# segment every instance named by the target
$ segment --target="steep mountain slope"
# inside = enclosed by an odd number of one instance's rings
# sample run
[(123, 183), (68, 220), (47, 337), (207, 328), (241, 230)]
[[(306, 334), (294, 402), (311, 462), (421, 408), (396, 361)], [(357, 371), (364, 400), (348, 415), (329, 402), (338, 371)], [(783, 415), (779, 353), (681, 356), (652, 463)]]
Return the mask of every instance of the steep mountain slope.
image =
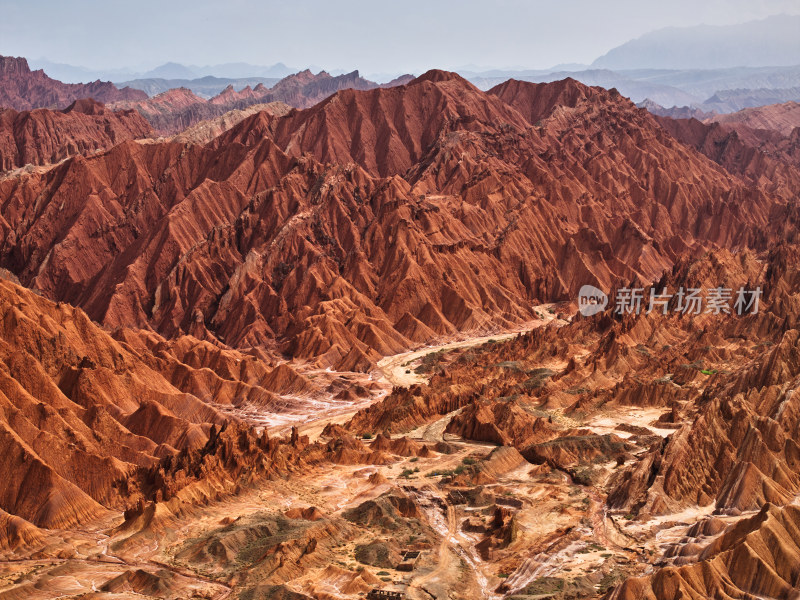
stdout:
[[(696, 599), (716, 597), (742, 599), (756, 597), (797, 598), (800, 557), (800, 509), (796, 506), (776, 507), (766, 503), (759, 514), (728, 528), (720, 537), (706, 544), (700, 555), (702, 560), (692, 565), (659, 570), (656, 575), (646, 579), (632, 579), (627, 581), (607, 597), (616, 600), (656, 600), (679, 597)], [(702, 533), (698, 537), (701, 543), (706, 541)], [(698, 533), (702, 531), (702, 527), (697, 527)]]
[(142, 100), (148, 97), (144, 92), (127, 87), (119, 89), (111, 83), (98, 81), (86, 84), (66, 84), (50, 78), (41, 70), (31, 71), (26, 59), (0, 56), (0, 107), (23, 111), (38, 108), (65, 108), (76, 100), (83, 98), (91, 98), (102, 103)]
[(655, 277), (683, 252), (699, 253), (711, 245), (760, 247), (797, 226), (782, 201), (740, 181), (667, 135), (648, 113), (613, 93), (569, 81), (537, 85), (512, 81), (485, 94), (454, 74), (433, 71), (402, 87), (365, 91), (343, 90), (315, 107), (276, 118), (264, 113), (253, 115), (205, 147), (167, 143), (144, 146), (127, 142), (100, 156), (74, 159), (48, 172), (0, 182), (4, 222), (1, 264), (50, 297), (74, 303), (104, 325), (150, 327), (168, 337), (188, 333), (242, 347), (275, 345), (292, 357), (319, 358), (320, 365), (351, 369), (368, 369), (372, 360), (439, 334), (509, 324), (531, 318), (536, 301), (568, 299), (587, 281), (609, 286), (614, 280)]
[[(417, 455), (424, 447), (405, 440), (383, 440), (373, 450), (344, 432), (332, 432), (323, 442), (311, 443), (295, 429), (286, 437), (271, 436), (227, 413), (246, 402), (273, 411), (271, 390), (297, 392), (315, 386), (284, 363), (275, 368), (263, 352), (246, 355), (186, 337), (170, 341), (145, 332), (120, 329), (111, 336), (77, 308), (47, 300), (7, 279), (0, 277), (0, 446), (4, 459), (0, 468), (0, 552), (4, 561), (0, 593), (6, 597), (47, 598), (81, 587), (124, 599), (145, 593), (168, 598), (213, 597), (236, 586), (238, 591), (266, 582), (277, 584), (301, 577), (306, 569), (326, 568), (335, 561), (342, 541), (367, 542), (372, 534), (363, 526), (354, 531), (350, 522), (305, 505), (305, 500), (293, 499), (289, 490), (317, 467), (386, 464), (398, 460), (390, 454)], [(421, 533), (421, 514), (408, 498), (389, 495), (380, 502), (393, 511), (401, 527), (410, 528), (390, 503), (396, 502), (405, 515), (418, 515), (415, 534)], [(378, 580), (366, 573), (348, 589), (363, 593)], [(212, 578), (194, 573), (211, 563)], [(162, 553), (185, 543), (184, 547), (169, 557)], [(426, 524), (425, 538), (436, 536)], [(268, 500), (263, 494), (280, 496), (280, 500)], [(193, 594), (197, 587), (214, 592)]]
[(224, 92), (210, 102), (224, 103), (235, 108), (241, 108), (240, 102), (250, 100), (246, 96), (250, 95), (262, 102), (269, 102), (280, 101), (297, 108), (307, 108), (316, 104), (325, 98), (340, 90), (347, 89), (365, 90), (374, 88), (378, 85), (359, 76), (359, 72), (355, 71), (334, 77), (323, 71), (315, 75), (309, 70), (305, 70), (282, 79), (272, 88), (268, 90), (265, 88), (252, 90), (252, 94), (247, 94), (248, 88), (237, 93), (231, 91), (229, 101), (226, 97)]
[[(344, 164), (354, 161), (375, 176), (405, 175), (412, 167), (422, 166), (431, 150), (439, 150), (445, 134), (457, 131), (464, 133), (494, 131), (503, 124), (523, 132), (528, 125), (519, 114), (497, 99), (483, 93), (457, 75), (436, 71), (421, 76), (408, 85), (398, 88), (373, 90), (363, 93), (347, 90), (336, 95), (306, 111), (300, 111), (275, 122), (271, 132), (277, 144), (292, 156), (310, 152), (320, 162)], [(225, 139), (241, 139), (233, 136)]]
[[(286, 382), (290, 367), (275, 369), (268, 363), (186, 337), (169, 343), (160, 338), (125, 330), (118, 331), (116, 340), (89, 319), (82, 311), (63, 303), (53, 303), (5, 279), (0, 279), (0, 442), (4, 454), (0, 509), (36, 526), (48, 528), (68, 528), (136, 503), (137, 494), (166, 496), (168, 489), (146, 475), (150, 469), (165, 469), (162, 459), (197, 451), (215, 441), (221, 426), (236, 430), (237, 418), (224, 415), (221, 409), (250, 404), (266, 407), (278, 399), (269, 388), (279, 391), (278, 374)], [(173, 494), (183, 485), (178, 479), (170, 483)], [(205, 482), (212, 487), (220, 483), (212, 478)], [(171, 480), (167, 472), (160, 482)]]
[(74, 154), (86, 154), (107, 149), (123, 141), (150, 137), (153, 133), (150, 126), (139, 113), (130, 110), (113, 112), (91, 99), (83, 99), (75, 102), (61, 112), (42, 109), (20, 112), (10, 109), (0, 110), (0, 171), (22, 167), (28, 164), (41, 165), (57, 162)]
[(265, 104), (256, 104), (243, 109), (236, 109), (229, 111), (218, 117), (202, 121), (184, 130), (172, 138), (172, 141), (184, 143), (206, 144), (250, 116), (259, 112), (265, 112), (277, 116), (283, 116), (291, 110), (290, 106), (281, 102), (272, 102)]
[(667, 117), (657, 117), (659, 124), (678, 140), (702, 153), (726, 169), (729, 173), (743, 178), (767, 191), (778, 195), (789, 201), (795, 198), (800, 184), (800, 129), (796, 129), (787, 137), (773, 130), (753, 129), (737, 123), (725, 124), (710, 122), (704, 123), (695, 119), (675, 119)]
[(219, 107), (213, 106), (207, 101), (196, 95), (187, 88), (175, 88), (149, 98), (117, 102), (111, 107), (115, 110), (136, 110), (147, 120), (156, 131), (162, 134), (174, 134), (201, 121), (211, 119), (227, 112)]
[(751, 129), (763, 129), (775, 131), (785, 136), (789, 136), (795, 128), (800, 127), (800, 102), (788, 102), (783, 104), (776, 104), (744, 109), (738, 112), (710, 117), (706, 122), (716, 122), (729, 125), (742, 125)]

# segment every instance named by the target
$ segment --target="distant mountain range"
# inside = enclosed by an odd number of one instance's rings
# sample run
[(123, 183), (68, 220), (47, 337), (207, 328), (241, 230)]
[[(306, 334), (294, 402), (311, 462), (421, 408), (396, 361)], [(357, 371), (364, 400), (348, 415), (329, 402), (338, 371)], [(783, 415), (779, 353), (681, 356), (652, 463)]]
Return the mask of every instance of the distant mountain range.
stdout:
[[(545, 70), (479, 69), (468, 67), (458, 71), (484, 91), (510, 78), (533, 82), (552, 82), (569, 76), (585, 84), (617, 89), (636, 103), (648, 99), (666, 107), (707, 105), (704, 110), (727, 112), (764, 103), (782, 102), (799, 99), (793, 90), (800, 85), (800, 16), (777, 15), (766, 19), (729, 26), (706, 26), (659, 29), (614, 48), (588, 66), (566, 65)], [(779, 95), (771, 94), (769, 90), (784, 90)]]
[[(565, 64), (548, 69), (484, 69), (471, 65), (459, 69), (459, 73), (482, 90), (487, 90), (511, 78), (535, 83), (555, 81), (571, 77), (587, 85), (615, 88), (636, 103), (651, 102), (663, 107), (686, 107), (703, 112), (723, 113), (766, 104), (800, 100), (800, 16), (777, 15), (766, 19), (728, 26), (671, 27), (654, 31), (614, 48), (589, 65)], [(168, 62), (149, 70), (141, 69), (94, 70), (39, 59), (31, 62), (33, 68), (42, 68), (51, 77), (66, 82), (83, 82), (98, 79), (116, 81), (118, 86), (144, 91), (151, 97), (175, 88), (185, 88), (201, 98), (208, 99), (220, 94), (230, 85), (236, 91), (261, 85), (271, 89), (279, 80), (301, 70), (282, 63), (264, 66), (241, 62), (202, 66)], [(392, 78), (387, 75), (368, 78), (380, 82)], [(346, 73), (342, 71), (329, 71), (332, 77)]]
[(108, 80), (116, 82), (143, 79), (168, 79), (191, 80), (212, 77), (231, 79), (272, 79), (279, 80), (302, 69), (289, 67), (280, 62), (270, 66), (255, 65), (242, 62), (230, 63), (208, 66), (185, 65), (174, 62), (168, 62), (150, 70), (139, 70), (130, 68), (110, 69), (95, 69), (55, 62), (42, 58), (28, 60), (33, 69), (42, 69), (50, 76), (63, 82), (76, 83), (97, 80)]
[(141, 74), (139, 78), (194, 79), (206, 77), (215, 77), (239, 79), (248, 78), (263, 78), (280, 79), (299, 71), (300, 69), (289, 67), (282, 63), (277, 63), (270, 66), (262, 66), (241, 62), (202, 67), (193, 65), (188, 66), (172, 62), (168, 62), (154, 69)]
[(657, 30), (620, 45), (594, 61), (592, 67), (616, 70), (649, 68), (664, 69), (714, 69), (747, 66), (755, 67), (770, 66), (788, 66), (800, 63), (800, 16), (777, 15), (765, 19), (727, 26), (700, 25), (692, 27), (671, 27)]
[[(228, 80), (209, 76), (198, 80), (176, 80), (154, 79), (135, 82), (141, 89), (127, 86), (120, 88), (109, 82), (96, 81), (88, 84), (67, 84), (51, 78), (41, 70), (31, 71), (25, 58), (0, 56), (0, 114), (4, 114), (3, 108), (25, 111), (41, 108), (63, 109), (78, 99), (91, 98), (98, 102), (108, 103), (111, 110), (135, 110), (142, 115), (154, 132), (160, 135), (173, 135), (202, 121), (216, 119), (231, 111), (240, 111), (257, 104), (283, 104), (287, 111), (289, 107), (307, 108), (343, 89), (364, 90), (402, 85), (414, 78), (410, 75), (401, 76), (383, 85), (362, 78), (358, 71), (334, 76), (324, 71), (315, 74), (307, 69), (278, 80), (262, 78)], [(60, 147), (71, 140), (54, 140), (36, 160), (26, 161), (37, 164), (52, 162), (67, 153)], [(84, 146), (94, 149), (109, 145), (106, 138), (93, 136)], [(5, 130), (0, 126), (0, 136), (11, 131), (17, 118), (16, 114), (4, 116)], [(18, 166), (22, 155), (5, 160), (1, 147), (0, 156), (6, 170)], [(98, 124), (72, 120), (70, 127), (85, 130)], [(128, 138), (147, 137), (138, 123)], [(98, 104), (97, 114), (109, 120), (114, 115)], [(47, 129), (24, 115), (19, 122), (31, 123), (40, 130)], [(207, 92), (202, 97), (191, 90), (190, 85)], [(65, 118), (60, 113), (47, 122)], [(112, 139), (121, 139), (121, 135), (113, 134)], [(76, 143), (69, 147), (77, 150)]]
[(586, 85), (599, 86), (609, 89), (616, 88), (620, 93), (636, 102), (640, 102), (647, 98), (655, 101), (662, 105), (691, 104), (700, 101), (699, 97), (673, 86), (667, 84), (635, 79), (623, 73), (602, 69), (590, 69), (581, 71), (529, 72), (510, 72), (494, 71), (489, 74), (474, 74), (468, 77), (471, 82), (481, 89), (487, 90), (511, 78), (536, 83), (544, 83), (556, 81), (570, 77), (577, 80)]
[(589, 69), (581, 71), (495, 71), (468, 74), (468, 79), (481, 89), (488, 89), (510, 78), (537, 83), (554, 81), (571, 77), (585, 84), (615, 89), (638, 104), (648, 99), (662, 106), (696, 106), (707, 105), (705, 111), (728, 112), (751, 106), (799, 99), (797, 89), (800, 84), (800, 66), (783, 67), (744, 67), (720, 69), (645, 69), (614, 71), (606, 69)]
[(255, 87), (259, 84), (269, 88), (276, 84), (281, 78), (252, 77), (244, 78), (226, 78), (210, 76), (200, 78), (190, 79), (178, 79), (152, 78), (136, 79), (120, 83), (119, 86), (126, 86), (146, 92), (151, 97), (176, 88), (185, 88), (190, 90), (195, 94), (203, 98), (211, 98), (230, 86), (238, 90), (248, 87)]
[(699, 107), (712, 111), (719, 113), (730, 113), (749, 108), (795, 101), (800, 100), (800, 87), (779, 89), (746, 89), (724, 90), (718, 92)]
[[(617, 70), (590, 68), (571, 70), (582, 65), (565, 65), (555, 70), (507, 70), (493, 69), (485, 71), (465, 70), (460, 74), (481, 89), (487, 90), (511, 78), (535, 83), (550, 82), (571, 77), (587, 85), (615, 88), (636, 103), (650, 101), (662, 107), (685, 106), (705, 112), (725, 113), (760, 105), (800, 100), (800, 59), (798, 65), (779, 67), (739, 67), (712, 69), (639, 69)], [(184, 88), (203, 99), (209, 99), (221, 93), (229, 86), (238, 91), (259, 86), (271, 88), (279, 82), (280, 78), (263, 76), (239, 76), (251, 69), (253, 73), (262, 68), (262, 73), (292, 70), (280, 64), (272, 67), (257, 67), (243, 63), (200, 68), (171, 63), (167, 63), (143, 74), (149, 76), (125, 80), (117, 79), (117, 87), (143, 91), (150, 97), (178, 88)], [(169, 78), (176, 75), (194, 75), (203, 69), (221, 73), (230, 68), (230, 76), (206, 75), (201, 77)]]

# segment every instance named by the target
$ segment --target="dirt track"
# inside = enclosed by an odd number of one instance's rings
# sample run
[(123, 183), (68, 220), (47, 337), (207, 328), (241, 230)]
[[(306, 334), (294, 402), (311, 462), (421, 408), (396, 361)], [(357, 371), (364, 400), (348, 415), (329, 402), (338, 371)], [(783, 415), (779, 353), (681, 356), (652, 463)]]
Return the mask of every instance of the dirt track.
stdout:
[(406, 387), (419, 383), (425, 383), (427, 378), (414, 372), (414, 368), (411, 364), (429, 354), (437, 352), (461, 348), (466, 348), (481, 345), (493, 340), (499, 341), (508, 339), (534, 328), (545, 325), (556, 318), (548, 312), (550, 305), (542, 305), (539, 312), (543, 315), (543, 319), (526, 323), (510, 331), (458, 340), (436, 345), (430, 345), (423, 348), (383, 358), (377, 364), (378, 368), (387, 381), (394, 386)]

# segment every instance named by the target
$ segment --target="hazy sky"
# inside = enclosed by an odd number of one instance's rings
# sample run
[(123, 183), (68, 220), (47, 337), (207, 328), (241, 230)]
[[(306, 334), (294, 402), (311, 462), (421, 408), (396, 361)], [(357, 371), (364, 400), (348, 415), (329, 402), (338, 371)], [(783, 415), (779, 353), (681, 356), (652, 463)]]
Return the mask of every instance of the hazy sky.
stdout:
[(150, 68), (168, 61), (202, 65), (241, 61), (265, 66), (279, 61), (295, 67), (317, 65), (330, 69), (359, 69), (363, 72), (421, 72), (431, 67), (452, 68), (473, 64), (482, 66), (544, 68), (567, 62), (588, 63), (615, 46), (654, 29), (672, 25), (732, 24), (780, 13), (800, 14), (800, 0), (495, 0), (407, 0), (391, 2), (352, 0), (286, 0), (280, 1), (228, 0), (220, 3), (203, 0), (148, 0), (91, 2), (87, 0), (0, 0), (0, 54), (37, 58), (100, 69), (123, 67)]

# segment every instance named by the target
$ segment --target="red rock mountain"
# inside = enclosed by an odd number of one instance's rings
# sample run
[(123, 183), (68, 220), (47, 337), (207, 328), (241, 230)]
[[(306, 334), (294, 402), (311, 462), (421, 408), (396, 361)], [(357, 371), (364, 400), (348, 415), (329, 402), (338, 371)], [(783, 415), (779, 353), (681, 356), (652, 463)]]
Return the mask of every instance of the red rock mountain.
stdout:
[(142, 100), (148, 98), (144, 92), (127, 87), (119, 89), (111, 83), (98, 81), (85, 84), (66, 84), (50, 78), (41, 70), (31, 71), (25, 58), (17, 58), (0, 56), (0, 108), (10, 108), (22, 111), (38, 108), (65, 108), (76, 100), (83, 98), (91, 98), (102, 103)]
[(59, 111), (46, 109), (18, 112), (12, 109), (0, 110), (0, 171), (9, 170), (27, 165), (44, 165), (56, 162), (75, 154), (86, 154), (107, 149), (123, 141), (150, 137), (154, 134), (149, 124), (138, 112), (130, 110), (113, 112), (91, 99), (83, 99), (74, 102), (68, 108)]
[[(316, 104), (339, 90), (348, 89), (367, 90), (380, 86), (361, 77), (357, 71), (335, 77), (323, 71), (315, 75), (308, 69), (294, 74), (290, 75), (278, 82), (273, 88), (269, 89), (261, 84), (252, 89), (248, 86), (237, 92), (230, 86), (208, 102), (212, 104), (223, 105), (229, 108), (242, 108), (254, 103), (280, 101), (297, 108), (307, 108)], [(386, 86), (397, 85), (406, 81), (398, 79)]]
[(308, 70), (289, 76), (279, 82), (269, 91), (269, 95), (265, 97), (265, 101), (281, 101), (297, 108), (307, 108), (314, 105), (338, 91), (347, 89), (364, 90), (379, 87), (375, 83), (362, 78), (357, 70), (350, 73), (333, 77), (324, 71), (316, 75)]
[[(276, 388), (288, 367), (273, 369), (266, 362), (187, 337), (172, 342), (128, 330), (116, 331), (116, 339), (91, 321), (82, 311), (63, 303), (53, 303), (5, 279), (0, 279), (0, 447), (5, 458), (0, 469), (5, 484), (0, 489), (0, 509), (37, 527), (54, 528), (72, 527), (113, 509), (122, 510), (136, 502), (138, 495), (166, 497), (187, 483), (183, 480), (160, 486), (170, 478), (171, 458), (187, 459), (205, 447), (205, 456), (223, 426), (237, 432), (237, 419), (223, 414), (222, 410), (247, 403), (268, 407), (275, 397), (266, 386)], [(222, 483), (211, 474), (205, 481), (207, 491)], [(160, 469), (162, 478), (153, 481), (152, 475)]]
[(229, 111), (218, 117), (204, 120), (182, 131), (171, 139), (172, 141), (199, 144), (206, 144), (248, 117), (259, 112), (265, 112), (277, 116), (282, 116), (293, 110), (290, 106), (281, 102), (272, 102), (265, 104), (255, 104), (243, 109), (236, 109)]
[[(450, 418), (445, 430), (467, 438), (513, 446), (529, 461), (567, 475), (584, 486), (607, 486), (606, 510), (615, 517), (604, 526), (627, 534), (612, 545), (630, 552), (649, 536), (655, 537), (655, 553), (635, 558), (642, 568), (637, 577), (619, 579), (605, 598), (664, 600), (678, 598), (793, 598), (797, 586), (800, 531), (798, 524), (800, 401), (796, 396), (800, 372), (800, 298), (797, 244), (780, 242), (767, 253), (714, 251), (699, 259), (686, 256), (654, 283), (659, 287), (731, 285), (745, 281), (766, 291), (759, 312), (748, 316), (659, 314), (615, 315), (610, 311), (598, 318), (575, 318), (568, 324), (538, 328), (510, 340), (434, 355), (433, 375), (427, 384), (395, 389), (384, 399), (360, 411), (345, 428), (358, 432), (404, 432)], [(574, 424), (589, 414), (613, 415), (655, 408), (662, 416), (637, 426), (624, 417), (613, 433), (602, 435)], [(611, 462), (618, 464), (608, 480), (587, 478), (587, 466)], [(550, 590), (565, 586), (575, 575), (549, 571)], [(556, 560), (549, 550), (539, 563), (550, 567)], [(654, 437), (652, 427), (670, 433)], [(621, 431), (634, 434), (623, 441)], [(521, 564), (520, 576), (530, 575)]]
[(796, 128), (800, 127), (800, 103), (794, 102), (789, 102), (782, 104), (776, 104), (744, 109), (734, 113), (715, 115), (707, 119), (706, 122), (715, 122), (730, 125), (742, 125), (751, 129), (763, 129), (776, 131), (787, 137)]
[[(705, 545), (699, 562), (685, 566), (660, 569), (654, 576), (627, 580), (608, 596), (610, 600), (660, 600), (670, 598), (743, 598), (764, 597), (792, 599), (797, 597), (797, 566), (800, 562), (800, 509), (796, 506), (777, 507), (766, 503), (758, 514), (730, 527), (715, 540)], [(699, 542), (704, 542), (703, 527), (695, 527)]]
[(127, 142), (96, 158), (77, 157), (46, 173), (0, 182), (3, 242), (0, 263), (47, 296), (81, 306), (101, 324), (149, 327), (169, 337), (188, 332), (239, 347), (276, 344), (285, 353), (346, 369), (365, 369), (376, 358), (444, 333), (529, 320), (536, 302), (569, 298), (588, 280), (608, 287), (613, 281), (654, 278), (684, 253), (701, 252), (712, 245), (760, 247), (796, 227), (796, 218), (784, 201), (731, 176), (710, 160), (675, 141), (648, 114), (617, 94), (571, 81), (537, 85), (513, 81), (484, 93), (456, 75), (434, 70), (404, 86), (366, 91), (343, 90), (310, 109), (276, 118), (264, 113), (255, 114), (204, 148), (167, 143), (144, 146)]
[[(0, 552), (27, 547), (36, 563), (12, 584), (15, 598), (85, 581), (104, 592), (184, 597), (178, 577), (206, 586), (203, 596), (318, 597), (364, 594), (381, 580), (366, 567), (351, 574), (341, 548), (374, 562), (384, 535), (426, 551), (408, 577), (435, 590), (482, 571), (488, 576), (455, 598), (496, 594), (627, 599), (794, 598), (800, 578), (800, 394), (800, 252), (793, 134), (654, 117), (615, 93), (568, 80), (541, 85), (510, 81), (484, 93), (453, 73), (433, 71), (396, 88), (339, 91), (308, 109), (254, 113), (208, 143), (123, 141), (108, 150), (0, 178), (0, 268), (0, 331)], [(288, 438), (270, 437), (239, 419), (250, 407), (271, 415), (322, 390), (344, 404), (369, 395), (365, 376), (318, 371), (302, 376), (296, 365), (367, 371), (379, 357), (444, 334), (510, 325), (536, 317), (542, 326), (504, 341), (428, 354), (411, 370), (432, 375), (427, 383), (396, 388), (342, 424), (318, 425), (324, 440), (313, 444), (295, 429)], [(565, 318), (580, 285), (593, 282), (609, 291), (632, 282), (668, 287), (760, 286), (761, 310), (748, 315), (653, 313)], [(164, 115), (196, 100), (179, 90), (160, 99)], [(85, 101), (64, 115), (110, 118), (99, 105)], [(536, 313), (535, 304), (563, 300), (552, 317)], [(407, 469), (378, 470), (394, 456), (409, 457)], [(355, 501), (343, 502), (337, 487), (352, 488)], [(489, 452), (469, 439), (506, 446)], [(308, 505), (317, 485), (325, 505)], [(417, 439), (386, 435), (416, 430)]]
[(751, 128), (740, 124), (703, 123), (695, 119), (673, 119), (666, 117), (657, 117), (659, 124), (678, 140), (696, 149), (725, 168), (729, 172), (789, 201), (796, 197), (796, 191), (800, 185), (800, 127), (787, 136), (777, 131)]
[(228, 111), (220, 106), (215, 106), (195, 94), (187, 88), (175, 88), (149, 98), (118, 102), (111, 107), (117, 110), (136, 110), (147, 120), (156, 131), (162, 134), (173, 134), (183, 130), (201, 121), (217, 117)]

